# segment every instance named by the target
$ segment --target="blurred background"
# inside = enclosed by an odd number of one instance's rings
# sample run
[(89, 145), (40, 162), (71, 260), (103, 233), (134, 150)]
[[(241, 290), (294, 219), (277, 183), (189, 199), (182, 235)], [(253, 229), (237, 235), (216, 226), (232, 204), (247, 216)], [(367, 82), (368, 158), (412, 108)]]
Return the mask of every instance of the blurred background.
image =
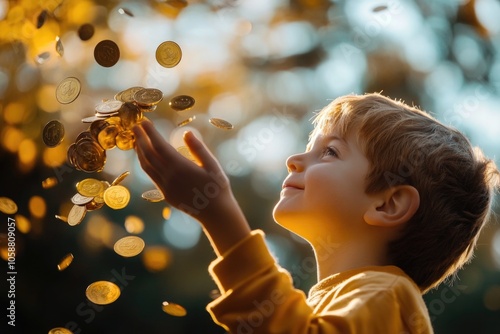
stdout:
[[(252, 227), (266, 230), (268, 243), (280, 264), (291, 272), (297, 287), (307, 291), (317, 278), (311, 265), (312, 253), (308, 245), (273, 223), (271, 212), (286, 174), (285, 161), (290, 154), (304, 150), (311, 127), (310, 118), (331, 100), (346, 93), (380, 92), (431, 112), (443, 122), (461, 130), (499, 164), (500, 145), (500, 3), (496, 0), (398, 0), (356, 1), (298, 0), (114, 1), (70, 0), (0, 1), (0, 195), (10, 198), (19, 206), (16, 215), (1, 214), (2, 310), (7, 307), (7, 221), (16, 218), (16, 326), (14, 332), (3, 315), (0, 333), (46, 333), (53, 327), (67, 327), (75, 333), (225, 333), (211, 319), (204, 308), (217, 293), (206, 267), (215, 257), (197, 222), (162, 203), (149, 203), (140, 194), (155, 187), (140, 168), (134, 151), (108, 150), (104, 171), (90, 174), (74, 170), (66, 162), (66, 150), (79, 133), (89, 127), (80, 120), (94, 114), (94, 105), (132, 86), (159, 88), (165, 97), (154, 112), (146, 114), (174, 146), (179, 146), (182, 133), (189, 127), (205, 140), (231, 178), (233, 189)], [(500, 227), (495, 216), (481, 237), (474, 261), (461, 272), (453, 285), (445, 285), (424, 296), (437, 333), (500, 333)], [(113, 210), (107, 207), (88, 213), (82, 223), (73, 227), (54, 217), (68, 215), (77, 182), (89, 176), (110, 182), (127, 169), (132, 174), (121, 183), (131, 191), (131, 202), (125, 209)], [(96, 280), (113, 280), (121, 287), (121, 297), (111, 305), (97, 306), (85, 299), (85, 288)], [(94, 46), (103, 39), (115, 40), (120, 49), (120, 60), (112, 68), (101, 67), (94, 59)], [(157, 46), (166, 40), (176, 41), (183, 51), (179, 65), (169, 69), (159, 65), (154, 57)], [(139, 235), (146, 243), (145, 251), (133, 258), (122, 258), (113, 251), (113, 243), (124, 235)], [(55, 91), (59, 82), (70, 75), (79, 79), (82, 85), (79, 97), (67, 106), (56, 102)], [(55, 118), (65, 125), (65, 138), (58, 147), (47, 148), (40, 137), (44, 125)], [(197, 101), (193, 108), (180, 114), (169, 107), (168, 100), (179, 94), (191, 95)], [(186, 317), (175, 317), (162, 311), (162, 301), (178, 303), (187, 309)], [(234, 130), (217, 129), (207, 121), (214, 116), (233, 123)], [(82, 24), (91, 24), (96, 31), (90, 39), (83, 42), (77, 33)], [(67, 253), (74, 254), (74, 262), (61, 273), (56, 266)], [(196, 119), (186, 127), (177, 128), (175, 124), (195, 114)], [(41, 183), (49, 177), (54, 184), (44, 188)]]

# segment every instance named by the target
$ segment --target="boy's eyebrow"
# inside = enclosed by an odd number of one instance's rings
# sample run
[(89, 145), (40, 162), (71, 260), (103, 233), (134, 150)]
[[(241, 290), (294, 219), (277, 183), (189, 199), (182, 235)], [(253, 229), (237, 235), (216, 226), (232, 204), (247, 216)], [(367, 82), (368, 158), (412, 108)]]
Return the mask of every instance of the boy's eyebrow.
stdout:
[[(349, 149), (349, 146), (346, 140), (342, 138), (335, 135), (330, 135), (322, 138), (321, 141), (325, 142), (329, 142), (334, 140), (339, 142), (345, 149)], [(309, 141), (306, 147), (306, 152), (310, 150), (314, 143), (317, 139), (317, 137), (316, 136), (314, 141)]]

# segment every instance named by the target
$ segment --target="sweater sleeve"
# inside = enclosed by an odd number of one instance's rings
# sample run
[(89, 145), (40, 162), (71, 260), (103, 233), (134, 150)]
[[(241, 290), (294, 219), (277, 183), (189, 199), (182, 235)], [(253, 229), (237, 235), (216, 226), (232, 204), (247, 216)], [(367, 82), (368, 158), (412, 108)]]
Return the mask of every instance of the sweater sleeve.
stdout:
[(278, 266), (268, 250), (261, 231), (253, 231), (251, 236), (243, 240), (211, 264), (209, 269), (221, 292), (221, 296), (206, 306), (214, 321), (232, 333), (244, 334), (271, 333), (308, 333), (313, 334), (326, 333), (330, 334), (343, 333), (370, 333), (374, 326), (382, 333), (399, 333), (409, 331), (400, 316), (400, 307), (391, 294), (385, 291), (365, 292), (357, 288), (346, 288), (346, 294), (335, 292), (328, 299), (327, 306), (321, 310), (313, 309), (307, 302), (304, 292), (294, 288), (290, 274)]

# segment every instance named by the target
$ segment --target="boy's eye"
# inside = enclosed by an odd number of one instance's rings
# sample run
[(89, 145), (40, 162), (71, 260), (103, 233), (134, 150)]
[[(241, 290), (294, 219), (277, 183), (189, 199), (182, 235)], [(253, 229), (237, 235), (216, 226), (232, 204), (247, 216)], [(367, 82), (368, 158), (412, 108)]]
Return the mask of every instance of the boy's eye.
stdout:
[(333, 156), (337, 157), (338, 155), (336, 150), (334, 149), (336, 148), (330, 147), (326, 147), (323, 151), (322, 155), (325, 156)]

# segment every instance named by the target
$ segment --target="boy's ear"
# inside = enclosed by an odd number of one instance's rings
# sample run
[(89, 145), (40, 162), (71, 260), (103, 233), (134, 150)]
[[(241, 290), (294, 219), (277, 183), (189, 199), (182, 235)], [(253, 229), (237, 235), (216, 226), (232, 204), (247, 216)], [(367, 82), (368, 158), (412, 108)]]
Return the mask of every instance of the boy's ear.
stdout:
[(406, 223), (414, 215), (418, 208), (420, 203), (420, 198), (418, 190), (412, 186), (408, 185), (400, 185), (392, 187), (381, 193), (373, 203), (373, 205), (365, 212), (364, 217), (366, 223), (373, 226), (392, 227)]

